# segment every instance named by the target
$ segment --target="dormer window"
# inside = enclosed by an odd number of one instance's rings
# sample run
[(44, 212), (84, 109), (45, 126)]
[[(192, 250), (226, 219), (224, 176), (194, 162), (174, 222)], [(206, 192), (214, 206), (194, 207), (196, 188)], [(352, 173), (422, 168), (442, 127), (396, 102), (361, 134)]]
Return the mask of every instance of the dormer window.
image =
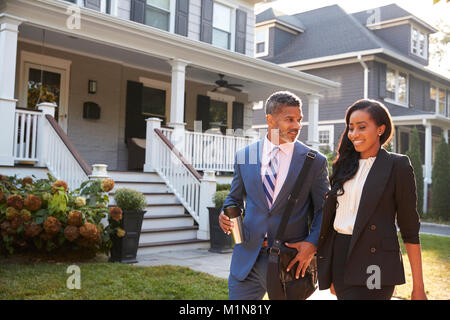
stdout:
[(412, 25), (411, 34), (411, 53), (424, 59), (427, 59), (427, 34), (421, 30), (413, 26)]
[(260, 28), (255, 30), (255, 56), (257, 57), (266, 56), (268, 55), (269, 37), (269, 29), (267, 28)]

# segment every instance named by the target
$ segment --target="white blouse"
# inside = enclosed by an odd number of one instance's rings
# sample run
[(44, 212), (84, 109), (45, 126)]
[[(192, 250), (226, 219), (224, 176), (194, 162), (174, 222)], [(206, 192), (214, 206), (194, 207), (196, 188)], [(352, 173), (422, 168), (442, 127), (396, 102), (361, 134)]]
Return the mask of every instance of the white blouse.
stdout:
[(361, 196), (364, 185), (369, 172), (376, 158), (377, 157), (370, 157), (366, 159), (359, 159), (359, 167), (357, 172), (352, 179), (345, 182), (343, 186), (344, 190), (344, 194), (337, 197), (338, 206), (334, 222), (334, 228), (338, 233), (352, 235), (355, 222), (359, 206)]

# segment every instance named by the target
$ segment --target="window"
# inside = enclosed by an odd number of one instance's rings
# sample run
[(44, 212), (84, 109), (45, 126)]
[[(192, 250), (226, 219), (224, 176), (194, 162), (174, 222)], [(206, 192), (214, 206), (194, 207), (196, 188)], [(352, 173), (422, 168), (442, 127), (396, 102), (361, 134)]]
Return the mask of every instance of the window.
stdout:
[(447, 109), (446, 116), (449, 117), (450, 117), (450, 91), (448, 91), (447, 94)]
[(427, 36), (425, 33), (414, 27), (412, 27), (411, 34), (411, 52), (415, 55), (416, 55), (425, 59), (427, 59)]
[(146, 0), (146, 9), (145, 24), (154, 27), (164, 30), (169, 31), (170, 25), (170, 0)]
[(230, 49), (231, 39), (231, 29), (232, 13), (232, 9), (221, 4), (215, 2), (213, 9), (213, 27), (212, 44), (219, 47), (226, 49)]
[(255, 49), (255, 55), (256, 57), (269, 55), (268, 54), (269, 31), (268, 27), (263, 29), (256, 29), (255, 34), (255, 44), (256, 48)]
[(386, 73), (386, 99), (392, 102), (402, 105), (407, 106), (408, 102), (408, 78), (406, 73), (400, 72), (391, 68), (387, 68)]
[(152, 117), (157, 117), (163, 119), (163, 124), (165, 124), (166, 113), (165, 108), (166, 110), (166, 91), (160, 89), (152, 88), (144, 86), (143, 89), (142, 97), (141, 114)]
[(333, 125), (330, 125), (326, 126), (319, 126), (319, 146), (322, 152), (332, 152), (334, 149), (334, 127)]
[(435, 107), (435, 112), (438, 114), (449, 117), (449, 94), (446, 94), (446, 90), (432, 85), (431, 87), (430, 85), (430, 99), (434, 105)]
[[(99, 2), (100, 8), (100, 12), (108, 14), (112, 14), (113, 8), (114, 7), (117, 0), (100, 0), (100, 4)], [(85, 0), (65, 0), (63, 1), (69, 2), (81, 7), (84, 6), (85, 6)]]

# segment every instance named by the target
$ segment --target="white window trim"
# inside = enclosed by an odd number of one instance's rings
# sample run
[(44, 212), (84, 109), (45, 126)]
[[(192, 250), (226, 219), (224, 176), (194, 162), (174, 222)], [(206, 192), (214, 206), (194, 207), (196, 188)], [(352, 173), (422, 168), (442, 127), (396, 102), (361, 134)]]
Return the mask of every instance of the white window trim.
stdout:
[[(175, 16), (176, 4), (176, 0), (170, 0), (169, 7), (169, 11), (168, 9), (169, 15), (169, 30), (159, 29), (162, 30), (173, 33), (175, 32)], [(154, 7), (164, 11), (166, 10), (158, 7)], [(145, 10), (147, 6), (147, 3), (145, 0)], [(113, 1), (117, 1), (119, 0), (115, 0)]]
[[(231, 23), (230, 30), (230, 48), (227, 50), (234, 51), (235, 51), (235, 43), (236, 23), (236, 10), (238, 7), (236, 4), (229, 1), (223, 0), (215, 0), (214, 3), (217, 3), (230, 8), (231, 9), (231, 13), (230, 22)], [(213, 29), (214, 27), (214, 20), (213, 22)]]
[(232, 129), (232, 122), (233, 116), (232, 118), (233, 103), (236, 99), (236, 97), (235, 96), (227, 95), (222, 93), (207, 91), (207, 96), (211, 98), (213, 100), (225, 102), (227, 103), (227, 129)]
[[(388, 68), (395, 72), (395, 99), (385, 98), (384, 97), (384, 101), (401, 106), (407, 108), (409, 108), (409, 73), (403, 70), (398, 69), (394, 67), (388, 65), (386, 69), (386, 73)], [(399, 73), (403, 73), (406, 74), (406, 101), (401, 103), (398, 99), (398, 87)]]
[[(111, 11), (109, 15), (117, 17), (118, 13), (118, 4), (119, 0), (110, 0), (111, 2)], [(101, 4), (100, 11), (102, 13), (108, 14), (106, 12), (106, 0), (101, 0)], [(76, 3), (72, 4), (80, 7), (84, 7), (85, 5), (85, 0), (76, 0)], [(70, 2), (66, 2), (69, 3), (70, 5)]]
[[(433, 86), (436, 90), (435, 108), (435, 112), (437, 115), (446, 116), (449, 112), (447, 109), (449, 105), (449, 102), (447, 101), (449, 94), (445, 88), (435, 84), (436, 83), (430, 83), (430, 91)], [(444, 92), (444, 100), (445, 98), (444, 105), (444, 114), (439, 113), (439, 101), (440, 103), (439, 96), (439, 90), (445, 91)], [(430, 96), (430, 101), (431, 99), (431, 94)]]
[[(416, 26), (412, 25), (411, 24), (410, 43), (410, 51), (413, 55), (417, 56), (426, 60), (428, 56), (428, 34), (422, 29)], [(424, 54), (422, 55), (420, 55), (420, 43), (419, 38), (417, 45), (418, 45), (417, 49), (417, 53), (414, 53), (413, 50), (413, 32), (414, 28), (418, 33), (422, 33), (424, 36)]]
[(318, 126), (318, 132), (321, 131), (328, 131), (329, 133), (329, 143), (327, 144), (323, 143), (319, 143), (319, 146), (329, 146), (332, 153), (334, 150), (334, 125), (326, 125), (324, 126)]
[(165, 111), (166, 123), (168, 123), (167, 119), (170, 119), (170, 114), (171, 92), (171, 83), (158, 80), (156, 80), (144, 77), (139, 77), (139, 83), (140, 81), (143, 85), (143, 86), (156, 89), (163, 90), (166, 92), (166, 100)]
[(45, 55), (35, 53), (22, 50), (20, 53), (20, 64), (19, 87), (19, 100), (18, 105), (27, 108), (27, 83), (24, 81), (28, 81), (27, 64), (30, 64), (42, 67), (43, 70), (47, 70), (53, 72), (57, 72), (61, 73), (61, 89), (59, 110), (61, 117), (64, 117), (60, 124), (63, 130), (67, 133), (68, 115), (69, 89), (70, 87), (70, 70), (72, 61)]
[[(255, 56), (256, 58), (266, 56), (268, 55), (269, 47), (269, 28), (256, 28), (255, 32), (254, 47)], [(256, 32), (262, 30), (266, 32), (265, 37), (264, 44), (265, 44), (264, 48), (265, 50), (263, 52), (259, 53), (257, 53), (257, 45), (256, 36)]]

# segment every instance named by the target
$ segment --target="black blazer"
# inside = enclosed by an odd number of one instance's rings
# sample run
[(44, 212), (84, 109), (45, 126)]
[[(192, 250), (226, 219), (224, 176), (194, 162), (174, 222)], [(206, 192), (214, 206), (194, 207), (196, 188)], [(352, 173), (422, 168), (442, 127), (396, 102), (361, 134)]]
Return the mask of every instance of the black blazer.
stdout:
[[(369, 173), (363, 188), (345, 268), (344, 281), (346, 285), (360, 285), (365, 286), (373, 271), (367, 273), (367, 268), (371, 265), (376, 265), (380, 267), (381, 285), (395, 285), (405, 283), (403, 263), (395, 223), (396, 218), (404, 242), (419, 244), (419, 234), (420, 222), (416, 206), (417, 201), (416, 188), (413, 169), (407, 156), (388, 152), (381, 148)], [(320, 290), (329, 288), (331, 284), (331, 267), (333, 243), (333, 227), (336, 210), (336, 197), (328, 196), (324, 205), (322, 223), (317, 250), (318, 262), (318, 277)]]

